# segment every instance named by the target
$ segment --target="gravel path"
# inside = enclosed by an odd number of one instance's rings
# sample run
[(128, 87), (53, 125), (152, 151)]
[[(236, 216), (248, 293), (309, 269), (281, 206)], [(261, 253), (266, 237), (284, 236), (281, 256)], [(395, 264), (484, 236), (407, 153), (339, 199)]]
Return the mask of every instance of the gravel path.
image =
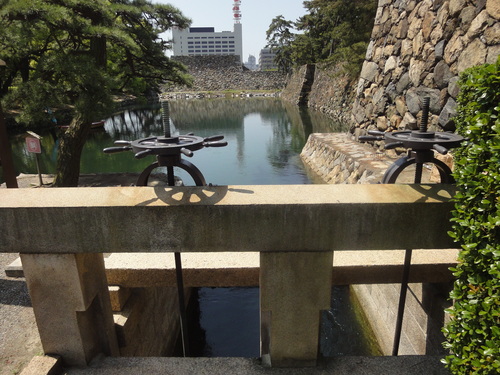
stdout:
[(18, 374), (29, 362), (34, 355), (39, 355), (43, 352), (29, 296), (24, 278), (10, 278), (5, 275), (4, 269), (19, 256), (16, 254), (4, 254), (0, 253), (0, 375), (9, 375)]

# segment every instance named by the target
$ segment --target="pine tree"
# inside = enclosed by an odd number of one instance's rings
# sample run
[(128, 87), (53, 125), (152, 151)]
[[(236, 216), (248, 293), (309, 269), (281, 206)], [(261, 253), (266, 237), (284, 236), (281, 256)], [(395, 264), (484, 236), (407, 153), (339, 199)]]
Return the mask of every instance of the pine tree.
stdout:
[(0, 96), (11, 106), (18, 106), (21, 112), (19, 120), (25, 123), (37, 123), (47, 117), (46, 108), (68, 108), (73, 115), (69, 128), (60, 138), (55, 186), (78, 186), (80, 156), (92, 122), (100, 118), (111, 106), (111, 99), (113, 94), (128, 93), (137, 95), (158, 91), (161, 83), (168, 81), (179, 83), (189, 82), (185, 68), (167, 57), (164, 52), (170, 47), (170, 43), (161, 39), (159, 35), (174, 26), (187, 27), (190, 22), (179, 10), (168, 5), (153, 4), (146, 0), (0, 0), (0, 58), (7, 63), (7, 69), (0, 73)]

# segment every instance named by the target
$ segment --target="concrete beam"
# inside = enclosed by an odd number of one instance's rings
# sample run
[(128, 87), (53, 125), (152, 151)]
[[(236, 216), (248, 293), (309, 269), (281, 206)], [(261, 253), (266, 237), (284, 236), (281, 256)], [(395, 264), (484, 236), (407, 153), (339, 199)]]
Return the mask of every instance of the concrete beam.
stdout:
[[(226, 252), (224, 253), (182, 253), (184, 285), (187, 287), (259, 287), (259, 252)], [(387, 250), (383, 251), (366, 250), (362, 251), (334, 251), (332, 270), (332, 285), (400, 283), (404, 260), (404, 250)], [(105, 258), (106, 275), (109, 285), (119, 285), (127, 288), (169, 286), (175, 286), (175, 264), (173, 255), (164, 253), (114, 253)], [(457, 249), (441, 249), (439, 250), (413, 250), (410, 282), (442, 283), (451, 281), (453, 277), (449, 268), (456, 266)]]
[(45, 253), (148, 252), (189, 252), (256, 251), (260, 252), (353, 250), (418, 248), (425, 249), (451, 248), (454, 244), (446, 233), (450, 228), (451, 197), (455, 187), (440, 185), (311, 185), (279, 186), (160, 187), (63, 188), (55, 189), (1, 189), (0, 194), (0, 220), (2, 227), (0, 234), (0, 252)]

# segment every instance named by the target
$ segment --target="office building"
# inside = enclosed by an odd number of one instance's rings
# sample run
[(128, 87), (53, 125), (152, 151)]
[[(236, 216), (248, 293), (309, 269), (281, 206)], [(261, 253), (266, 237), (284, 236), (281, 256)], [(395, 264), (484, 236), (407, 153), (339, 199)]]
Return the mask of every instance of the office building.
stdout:
[(277, 66), (274, 61), (276, 56), (276, 54), (269, 48), (264, 48), (260, 50), (259, 59), (259, 70), (263, 71), (268, 70), (277, 70)]
[(233, 6), (234, 27), (233, 31), (228, 31), (216, 32), (214, 27), (192, 27), (185, 29), (173, 28), (172, 34), (173, 38), (173, 56), (196, 56), (219, 55), (238, 55), (240, 58), (240, 62), (243, 62), (242, 33), (241, 14), (239, 7), (242, 1), (235, 0)]

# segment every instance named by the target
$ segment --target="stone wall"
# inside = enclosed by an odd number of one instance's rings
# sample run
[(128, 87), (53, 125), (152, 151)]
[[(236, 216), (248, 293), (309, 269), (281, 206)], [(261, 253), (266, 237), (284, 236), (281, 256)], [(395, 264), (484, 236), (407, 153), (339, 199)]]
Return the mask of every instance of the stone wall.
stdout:
[(430, 113), (429, 122), (434, 130), (455, 130), (452, 118), (455, 113), (458, 75), (469, 67), (482, 64), (495, 62), (500, 52), (500, 2), (496, 0), (379, 0), (374, 27), (357, 88), (352, 117), (357, 134), (365, 131), (359, 129), (377, 129), (383, 131), (390, 131), (417, 128), (421, 114), (423, 97), (430, 96)]
[(356, 87), (355, 82), (351, 81), (346, 74), (344, 74), (339, 66), (327, 66), (320, 64), (308, 64), (300, 67), (293, 72), (281, 96), (285, 100), (298, 105), (302, 105), (326, 114), (334, 120), (341, 123), (347, 124), (351, 122), (352, 105), (356, 91)]
[(292, 103), (300, 106), (307, 105), (312, 86), (314, 81), (315, 71), (315, 64), (307, 64), (295, 69), (288, 79), (286, 87), (283, 91), (281, 97), (285, 100)]
[(361, 144), (350, 139), (346, 133), (329, 134), (327, 133), (316, 133), (310, 135), (300, 155), (305, 165), (318, 177), (325, 183), (338, 184), (376, 183), (380, 182), (386, 170), (391, 163), (387, 156), (375, 151), (373, 148), (366, 144)]
[(189, 73), (194, 77), (193, 87), (181, 86), (167, 86), (164, 91), (169, 92), (193, 92), (214, 91), (237, 90), (281, 90), (285, 87), (286, 81), (286, 76), (282, 73), (275, 71), (251, 71), (244, 68), (239, 61), (238, 56), (180, 56), (171, 58), (186, 65)]

